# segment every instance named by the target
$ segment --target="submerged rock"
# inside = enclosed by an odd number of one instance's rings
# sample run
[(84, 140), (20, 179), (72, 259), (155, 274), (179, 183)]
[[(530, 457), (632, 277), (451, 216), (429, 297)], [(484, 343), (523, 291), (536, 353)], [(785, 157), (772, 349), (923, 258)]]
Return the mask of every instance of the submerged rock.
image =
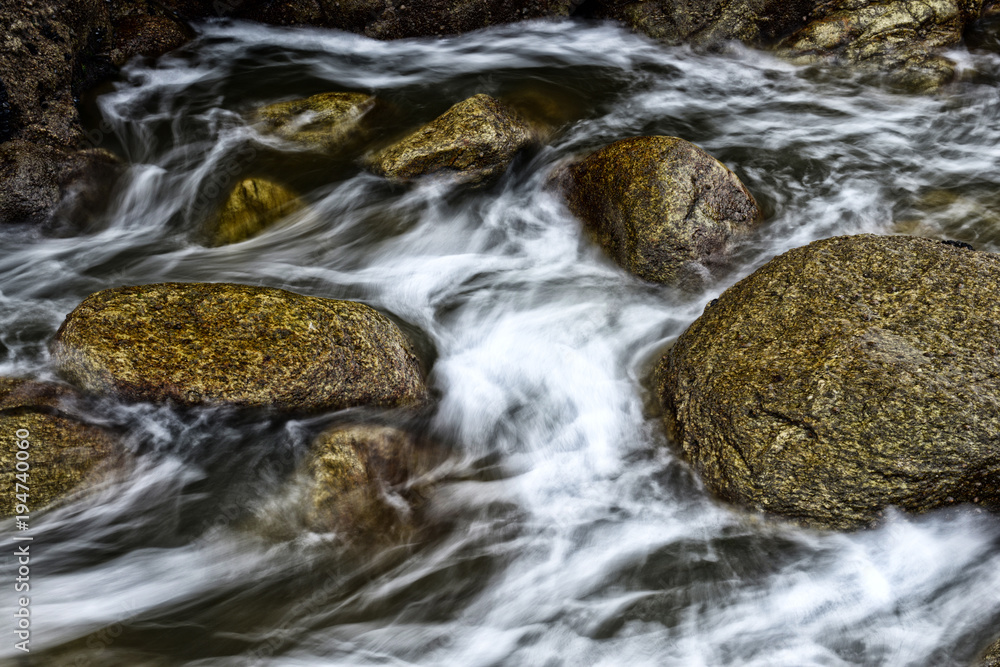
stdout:
[(366, 425), (333, 428), (321, 434), (314, 443), (306, 467), (310, 491), (306, 518), (311, 529), (323, 531), (335, 530), (351, 536), (377, 537), (389, 540), (399, 539), (415, 528), (414, 514), (423, 499), (423, 491), (414, 478), (429, 467), (413, 435), (398, 428)]
[(448, 174), (463, 182), (478, 183), (497, 176), (505, 170), (517, 153), (535, 141), (535, 135), (526, 122), (515, 112), (497, 100), (484, 94), (479, 94), (453, 106), (441, 116), (407, 137), (369, 157), (366, 164), (376, 173), (393, 179), (406, 180), (432, 174)]
[(592, 12), (596, 17), (614, 19), (667, 44), (674, 45), (682, 43), (715, 44), (730, 40), (737, 40), (750, 44), (767, 44), (786, 36), (801, 27), (817, 2), (812, 0), (696, 0), (682, 3), (671, 0), (643, 0), (620, 2), (616, 0), (598, 0), (592, 4)]
[(751, 229), (759, 220), (760, 212), (751, 194), (728, 168), (693, 144), (677, 138), (661, 136), (624, 139), (597, 151), (571, 167), (567, 176), (567, 199), (570, 209), (583, 220), (596, 239), (620, 266), (647, 280), (664, 283), (682, 282), (689, 275), (697, 275), (700, 266), (717, 264), (727, 256), (732, 242)]
[(800, 64), (828, 61), (845, 62), (867, 73), (875, 73), (893, 83), (914, 91), (932, 90), (954, 78), (955, 63), (935, 52), (960, 42), (964, 28), (981, 15), (983, 0), (838, 0), (822, 7), (822, 12), (804, 28), (787, 38), (780, 48), (780, 54)]
[(363, 138), (365, 133), (364, 122), (377, 105), (377, 99), (373, 96), (360, 93), (323, 93), (306, 98), (273, 104), (258, 109), (253, 115), (265, 130), (311, 149), (332, 152), (340, 150)]
[(218, 246), (240, 242), (257, 235), (284, 217), (302, 209), (305, 205), (295, 194), (274, 182), (257, 178), (248, 178), (238, 183), (234, 188), (214, 219), (209, 232), (210, 245)]
[(412, 405), (427, 396), (421, 366), (402, 333), (387, 317), (361, 303), (304, 296), (278, 289), (221, 283), (168, 283), (109, 289), (91, 295), (69, 314), (57, 333), (53, 346), (54, 360), (66, 378), (91, 393), (114, 394), (135, 401), (172, 401), (185, 405), (220, 403), (300, 412), (336, 409), (360, 405), (385, 406)]
[[(0, 378), (0, 429), (5, 435), (5, 446), (0, 449), (0, 468), (3, 474), (3, 487), (8, 490), (0, 500), (0, 517), (29, 512), (15, 512), (16, 504), (24, 502), (30, 512), (36, 512), (122, 465), (124, 458), (123, 450), (110, 433), (99, 427), (84, 423), (64, 412), (60, 407), (60, 400), (72, 393), (64, 387), (19, 379)], [(19, 499), (14, 495), (17, 482), (27, 487), (27, 498)], [(26, 448), (18, 447), (20, 442), (27, 442)], [(19, 471), (17, 464), (19, 460), (23, 463)], [(17, 452), (25, 452), (20, 460)]]
[(820, 527), (851, 529), (877, 521), (887, 506), (918, 512), (960, 503), (976, 503), (995, 508), (1000, 498), (1000, 305), (995, 296), (1000, 284), (1000, 256), (925, 238), (862, 236), (827, 239), (783, 254), (722, 294), (678, 340), (656, 367), (655, 384), (673, 437), (710, 490), (726, 501)]

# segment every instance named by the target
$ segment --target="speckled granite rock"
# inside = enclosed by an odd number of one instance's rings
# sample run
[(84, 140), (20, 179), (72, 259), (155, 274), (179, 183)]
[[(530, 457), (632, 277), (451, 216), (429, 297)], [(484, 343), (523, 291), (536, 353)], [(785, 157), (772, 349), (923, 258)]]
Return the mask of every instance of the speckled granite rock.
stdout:
[(221, 283), (168, 283), (111, 289), (92, 294), (67, 316), (53, 343), (53, 358), (67, 379), (90, 392), (114, 394), (130, 400), (176, 402), (182, 404), (220, 403), (294, 411), (316, 411), (362, 405), (385, 406), (409, 405), (424, 400), (426, 393), (421, 366), (401, 332), (390, 320), (365, 304), (304, 296), (278, 289)]
[(236, 185), (212, 222), (208, 233), (210, 246), (218, 246), (240, 242), (258, 234), (284, 217), (303, 208), (304, 204), (295, 194), (280, 185), (264, 179), (251, 178), (242, 180)]
[(731, 244), (756, 224), (761, 215), (753, 197), (730, 170), (695, 145), (675, 137), (658, 136), (624, 139), (595, 152), (569, 168), (566, 189), (567, 201), (572, 211), (583, 220), (596, 239), (620, 265), (646, 280), (665, 283), (678, 282), (697, 265), (712, 265), (724, 261)]
[(365, 133), (364, 122), (369, 114), (376, 108), (377, 100), (374, 96), (358, 93), (322, 93), (311, 97), (272, 104), (256, 110), (253, 116), (264, 131), (270, 132), (308, 148), (322, 151), (335, 152), (364, 138)]
[(186, 25), (166, 16), (144, 15), (131, 15), (117, 18), (114, 25), (114, 38), (111, 56), (113, 63), (120, 66), (135, 56), (157, 57), (178, 48), (195, 37), (193, 31)]
[[(96, 479), (103, 473), (121, 467), (125, 457), (122, 449), (111, 434), (99, 427), (80, 422), (60, 409), (60, 399), (71, 394), (65, 387), (20, 379), (0, 378), (0, 431), (5, 434), (5, 446), (0, 449), (0, 466), (4, 488), (8, 490), (0, 499), (0, 516), (14, 516), (16, 504), (22, 501), (15, 496), (15, 483), (29, 487), (26, 506), (32, 514)], [(17, 451), (26, 451), (27, 478), (17, 478)], [(27, 448), (15, 447), (19, 442), (28, 442)]]
[(863, 235), (822, 240), (783, 254), (725, 292), (676, 342), (655, 368), (655, 384), (672, 436), (710, 490), (726, 501), (816, 526), (849, 529), (875, 522), (888, 505), (916, 513), (957, 503), (979, 503), (995, 509), (1000, 496), (1000, 307), (995, 295), (1000, 284), (1000, 257), (928, 239)]
[(433, 174), (442, 175), (447, 174), (462, 182), (479, 183), (499, 175), (505, 170), (517, 153), (535, 141), (535, 135), (529, 125), (511, 109), (497, 100), (484, 94), (478, 94), (453, 106), (441, 116), (394, 144), (368, 157), (367, 166), (376, 173), (393, 179), (406, 180)]

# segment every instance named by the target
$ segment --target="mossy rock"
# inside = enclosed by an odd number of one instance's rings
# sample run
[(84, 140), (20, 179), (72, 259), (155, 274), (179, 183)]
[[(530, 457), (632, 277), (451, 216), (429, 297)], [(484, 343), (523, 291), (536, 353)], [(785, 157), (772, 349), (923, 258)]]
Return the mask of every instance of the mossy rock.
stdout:
[(722, 294), (679, 339), (655, 367), (655, 385), (671, 435), (711, 491), (730, 503), (820, 527), (851, 529), (877, 522), (887, 506), (917, 512), (971, 502), (995, 509), (1000, 498), (1000, 325), (1000, 256), (930, 239), (863, 235), (829, 239), (784, 253)]
[[(101, 475), (121, 467), (124, 460), (123, 450), (112, 434), (99, 427), (84, 423), (68, 415), (60, 407), (60, 401), (72, 393), (60, 386), (19, 379), (0, 378), (0, 430), (4, 435), (4, 446), (0, 451), (0, 465), (4, 487), (7, 491), (0, 500), (0, 517), (15, 515), (15, 506), (22, 501), (15, 497), (15, 484), (20, 483), (28, 487), (26, 504), (32, 514), (99, 479)], [(16, 444), (22, 441), (28, 441), (26, 481), (18, 478), (16, 453), (21, 450)], [(26, 438), (18, 437), (22, 430), (29, 432)]]
[(378, 105), (377, 98), (368, 94), (335, 92), (319, 94), (306, 98), (272, 104), (256, 110), (253, 115), (264, 130), (307, 148), (319, 151), (334, 152), (344, 150), (366, 137), (366, 121)]
[(633, 273), (647, 280), (662, 283), (677, 283), (699, 274), (701, 266), (711, 267), (724, 263), (733, 243), (755, 226), (761, 216), (758, 207), (750, 192), (727, 167), (695, 145), (676, 137), (655, 136), (624, 139), (595, 152), (569, 168), (566, 188), (568, 205), (616, 262)]
[(303, 209), (305, 205), (294, 193), (282, 186), (269, 180), (258, 178), (248, 178), (241, 181), (235, 186), (211, 223), (208, 234), (210, 246), (220, 246), (240, 242), (255, 236), (285, 217)]
[(820, 62), (842, 62), (854, 67), (864, 74), (876, 75), (890, 83), (915, 92), (931, 91), (955, 78), (955, 63), (936, 52), (945, 47), (960, 43), (964, 28), (981, 15), (982, 0), (840, 0), (823, 6), (822, 12), (806, 26), (786, 39), (779, 49), (780, 54), (798, 64), (808, 64)]
[(306, 468), (310, 491), (306, 519), (312, 529), (322, 531), (334, 530), (353, 537), (363, 537), (367, 542), (375, 537), (392, 541), (403, 539), (417, 527), (415, 516), (428, 491), (414, 479), (429, 468), (430, 462), (425, 448), (418, 444), (415, 437), (406, 431), (391, 426), (354, 425), (335, 427), (321, 434), (313, 444)]
[(444, 114), (398, 142), (368, 157), (366, 163), (373, 172), (397, 180), (408, 180), (433, 174), (449, 175), (462, 182), (480, 183), (495, 177), (504, 172), (517, 153), (537, 140), (533, 130), (517, 113), (499, 101), (484, 94), (478, 94), (451, 107)]
[(642, 0), (622, 2), (618, 0), (597, 0), (591, 4), (591, 13), (599, 18), (615, 19), (666, 44), (673, 45), (684, 43), (703, 45), (717, 45), (726, 41), (736, 40), (755, 45), (768, 44), (788, 35), (801, 27), (816, 4), (815, 0), (693, 0), (682, 3), (671, 0)]
[(419, 403), (426, 395), (421, 366), (399, 328), (383, 315), (365, 304), (299, 295), (279, 289), (220, 283), (166, 283), (110, 289), (90, 295), (68, 316), (57, 333), (53, 346), (54, 361), (67, 379), (91, 393), (116, 395), (133, 401), (170, 401), (183, 405), (210, 403), (303, 412), (362, 406), (395, 406)]

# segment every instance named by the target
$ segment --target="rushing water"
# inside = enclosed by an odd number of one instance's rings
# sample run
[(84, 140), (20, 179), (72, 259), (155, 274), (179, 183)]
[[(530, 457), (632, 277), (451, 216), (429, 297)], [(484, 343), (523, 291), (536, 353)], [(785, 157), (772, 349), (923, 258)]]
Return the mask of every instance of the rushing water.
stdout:
[[(285, 487), (324, 416), (286, 422), (106, 401), (81, 407), (90, 417), (127, 429), (139, 469), (78, 502), (33, 518), (32, 653), (22, 657), (1, 627), (0, 662), (12, 665), (615, 665), (965, 665), (1000, 627), (1000, 523), (973, 511), (913, 518), (894, 515), (878, 530), (846, 535), (819, 533), (750, 517), (714, 502), (668, 445), (645, 382), (652, 362), (716, 294), (772, 256), (815, 239), (860, 232), (905, 233), (958, 239), (1000, 251), (1000, 58), (987, 51), (955, 50), (965, 80), (934, 96), (902, 96), (823, 69), (802, 69), (740, 46), (715, 55), (662, 47), (613, 26), (542, 21), (445, 39), (382, 43), (336, 32), (227, 23), (203, 25), (194, 43), (155, 62), (133, 63), (113, 89), (97, 98), (91, 121), (107, 123), (103, 139), (133, 165), (109, 206), (80, 234), (0, 228), (0, 374), (54, 379), (47, 344), (66, 314), (91, 292), (114, 286), (169, 281), (222, 281), (267, 285), (325, 297), (359, 299), (394, 314), (419, 337), (438, 403), (421, 429), (449, 452), (428, 510), (436, 526), (421, 542), (356, 558), (343, 550), (337, 536), (296, 528)], [(697, 143), (736, 171), (767, 212), (767, 221), (741, 252), (732, 271), (695, 297), (644, 283), (621, 271), (590, 243), (549, 185), (552, 172), (568, 158), (627, 136), (671, 134)], [(480, 92), (532, 103), (558, 125), (548, 144), (517, 161), (497, 185), (471, 190), (436, 181), (394, 187), (344, 161), (320, 160), (249, 129), (244, 114), (257, 105), (332, 90), (373, 91), (403, 115), (386, 133), (432, 118), (455, 102)], [(219, 249), (199, 244), (199, 228), (237, 176), (271, 170), (302, 191), (311, 208), (256, 239)], [(15, 595), (5, 582), (0, 616), (7, 618)], [(14, 580), (13, 558), (5, 554), (3, 578)]]

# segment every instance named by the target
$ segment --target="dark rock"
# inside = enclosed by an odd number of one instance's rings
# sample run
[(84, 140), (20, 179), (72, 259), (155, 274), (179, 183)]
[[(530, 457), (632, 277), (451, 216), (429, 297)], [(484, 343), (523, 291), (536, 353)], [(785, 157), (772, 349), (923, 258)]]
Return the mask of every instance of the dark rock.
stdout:
[(194, 37), (193, 31), (186, 25), (170, 18), (161, 16), (138, 15), (119, 18), (115, 25), (115, 36), (111, 59), (117, 65), (121, 65), (136, 56), (157, 57), (182, 46)]
[(790, 34), (803, 25), (819, 0), (696, 0), (682, 3), (669, 0), (644, 0), (620, 2), (616, 0), (598, 0), (591, 5), (590, 13), (597, 17), (614, 19), (667, 44), (692, 43), (706, 45), (714, 45), (729, 40), (737, 40), (750, 44), (770, 44)]
[(760, 216), (756, 202), (736, 176), (725, 166), (693, 144), (674, 137), (636, 137), (616, 142), (596, 152), (569, 168), (566, 188), (568, 204), (573, 212), (583, 220), (596, 239), (620, 265), (646, 280), (664, 283), (682, 282), (690, 276), (698, 275), (700, 266), (713, 266), (725, 260), (732, 243), (756, 224)]
[(530, 126), (512, 110), (497, 100), (484, 94), (479, 94), (453, 106), (442, 115), (407, 137), (367, 158), (366, 162), (369, 168), (376, 173), (396, 180), (407, 180), (432, 174), (449, 175), (462, 182), (479, 183), (497, 176), (503, 172), (518, 153), (535, 141), (536, 137)]
[[(73, 492), (96, 482), (103, 476), (122, 467), (125, 459), (124, 451), (111, 433), (99, 427), (81, 422), (61, 409), (60, 400), (71, 396), (71, 392), (64, 387), (18, 379), (0, 378), (0, 428), (5, 435), (5, 446), (0, 449), (0, 468), (6, 493), (0, 501), (0, 516), (16, 515), (15, 506), (22, 500), (15, 498), (15, 484), (20, 483), (29, 488), (26, 505), (32, 514)], [(18, 478), (17, 451), (28, 452), (23, 464), (28, 466), (26, 477)], [(23, 449), (14, 445), (25, 441), (29, 444)], [(28, 437), (21, 437), (26, 430)]]
[(891, 505), (914, 513), (966, 502), (996, 508), (1000, 495), (1000, 306), (995, 297), (1000, 281), (1000, 256), (957, 248), (927, 238), (862, 236), (827, 239), (783, 254), (725, 292), (676, 342), (655, 368), (655, 384), (673, 438), (710, 490), (726, 501), (820, 527), (849, 529), (871, 524)]
[(304, 296), (278, 289), (220, 283), (169, 283), (111, 289), (92, 294), (69, 314), (57, 333), (53, 348), (54, 360), (66, 378), (89, 392), (116, 395), (136, 401), (172, 401), (186, 405), (218, 403), (301, 412), (336, 409), (354, 406), (394, 406), (416, 404), (427, 396), (421, 366), (401, 332), (390, 320), (365, 304)]

